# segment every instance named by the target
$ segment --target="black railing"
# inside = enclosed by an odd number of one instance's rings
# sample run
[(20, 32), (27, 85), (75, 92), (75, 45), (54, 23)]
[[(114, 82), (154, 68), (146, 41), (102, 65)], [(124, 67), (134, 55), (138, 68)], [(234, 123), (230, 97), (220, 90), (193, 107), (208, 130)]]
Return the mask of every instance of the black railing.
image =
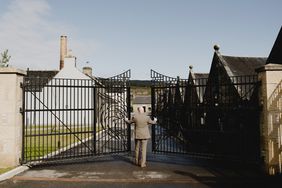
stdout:
[(152, 71), (152, 114), (158, 117), (158, 125), (154, 126), (152, 135), (153, 151), (158, 152), (165, 152), (193, 154), (199, 156), (220, 157), (236, 159), (252, 160), (255, 161), (259, 160), (259, 110), (257, 93), (259, 85), (256, 75), (231, 77), (223, 79), (217, 82), (212, 80), (212, 78), (186, 79), (173, 78), (162, 75)]
[(22, 85), (24, 96), (22, 111), (23, 115), (23, 142), (22, 163), (67, 159), (99, 155), (109, 153), (116, 153), (130, 151), (130, 139), (129, 128), (124, 119), (129, 114), (128, 109), (130, 105), (130, 95), (129, 76), (122, 77), (123, 74), (130, 75), (130, 70), (114, 78), (102, 80), (92, 79), (84, 79), (34, 78), (26, 77)]
[(96, 114), (96, 122), (97, 128), (100, 132), (96, 136), (96, 141), (95, 146), (96, 150), (96, 154), (100, 155), (108, 153), (117, 153), (121, 152), (130, 151), (131, 148), (130, 127), (125, 121), (125, 117), (130, 117), (130, 87), (129, 83), (130, 75), (130, 70), (129, 70), (121, 74), (110, 78), (104, 79), (100, 79), (100, 83), (95, 88), (96, 98), (95, 96)]

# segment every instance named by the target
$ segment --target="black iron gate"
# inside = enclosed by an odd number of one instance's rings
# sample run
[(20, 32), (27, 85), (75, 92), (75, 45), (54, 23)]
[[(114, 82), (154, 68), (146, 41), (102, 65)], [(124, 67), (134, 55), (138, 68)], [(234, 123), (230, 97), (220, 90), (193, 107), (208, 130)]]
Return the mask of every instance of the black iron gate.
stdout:
[(154, 152), (175, 153), (179, 153), (216, 158), (232, 159), (250, 162), (256, 162), (260, 159), (259, 122), (259, 116), (258, 89), (259, 85), (256, 75), (229, 77), (228, 79), (212, 80), (207, 78), (187, 79), (174, 78), (163, 75), (151, 70), (152, 86), (151, 84), (152, 94), (152, 115), (158, 117), (158, 124), (152, 127), (152, 148)]
[(34, 78), (26, 77), (22, 85), (24, 98), (22, 111), (23, 115), (23, 136), (22, 163), (68, 159), (106, 154), (109, 153), (117, 153), (130, 151), (130, 129), (129, 125), (125, 123), (124, 118), (130, 116), (130, 88), (129, 84), (130, 74), (130, 70), (119, 75), (105, 79), (100, 79), (89, 77), (89, 79)]

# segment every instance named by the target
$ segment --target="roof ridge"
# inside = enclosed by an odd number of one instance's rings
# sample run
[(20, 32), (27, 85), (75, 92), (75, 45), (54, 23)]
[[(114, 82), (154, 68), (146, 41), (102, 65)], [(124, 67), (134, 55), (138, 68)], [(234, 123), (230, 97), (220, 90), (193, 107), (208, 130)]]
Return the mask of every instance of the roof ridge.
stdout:
[(198, 73), (193, 73), (196, 74), (210, 74), (208, 73), (202, 73), (196, 72)]
[(234, 56), (230, 55), (223, 55), (221, 54), (222, 57), (228, 57), (241, 58), (263, 58), (267, 59), (267, 57), (257, 56), (236, 56), (232, 55)]

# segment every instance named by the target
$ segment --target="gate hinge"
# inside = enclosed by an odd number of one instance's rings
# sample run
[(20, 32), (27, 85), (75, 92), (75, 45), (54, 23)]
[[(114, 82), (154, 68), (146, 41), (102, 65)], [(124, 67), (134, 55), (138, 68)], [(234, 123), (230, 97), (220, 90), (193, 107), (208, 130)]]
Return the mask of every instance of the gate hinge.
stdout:
[(21, 106), (19, 110), (21, 114), (22, 112), (23, 114), (23, 108)]
[(23, 88), (24, 87), (24, 83), (22, 82), (20, 82), (20, 87)]

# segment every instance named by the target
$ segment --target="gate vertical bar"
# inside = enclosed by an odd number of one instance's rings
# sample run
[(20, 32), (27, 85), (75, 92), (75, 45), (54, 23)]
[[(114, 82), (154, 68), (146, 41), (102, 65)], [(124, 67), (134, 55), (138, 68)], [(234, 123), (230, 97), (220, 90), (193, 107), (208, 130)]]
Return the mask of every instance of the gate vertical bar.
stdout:
[(92, 155), (96, 155), (97, 152), (96, 147), (97, 144), (96, 143), (97, 127), (97, 107), (96, 92), (96, 84), (94, 83), (92, 95), (93, 95), (92, 98), (93, 102), (92, 103), (93, 109), (94, 107), (94, 112), (92, 113), (93, 122), (94, 123), (93, 128), (93, 142), (94, 154)]
[(22, 84), (21, 82), (22, 94), (22, 107), (21, 111), (22, 115), (22, 148), (21, 159), (20, 164), (24, 164), (23, 163), (25, 160), (25, 79), (24, 77)]
[[(127, 89), (127, 115), (128, 119), (131, 119), (131, 103), (130, 105), (131, 98), (130, 87), (127, 86), (126, 91)], [(127, 124), (127, 131), (128, 139), (127, 137), (128, 141), (127, 146), (128, 147), (127, 150), (129, 153), (131, 150), (131, 125), (129, 124)]]
[[(151, 118), (155, 117), (156, 116), (155, 107), (155, 90), (154, 86), (151, 86), (151, 110), (152, 108)], [(156, 128), (155, 126), (157, 125), (153, 124), (152, 125), (152, 134), (151, 132), (152, 136), (152, 151), (155, 151), (156, 149), (156, 145), (155, 134)]]

